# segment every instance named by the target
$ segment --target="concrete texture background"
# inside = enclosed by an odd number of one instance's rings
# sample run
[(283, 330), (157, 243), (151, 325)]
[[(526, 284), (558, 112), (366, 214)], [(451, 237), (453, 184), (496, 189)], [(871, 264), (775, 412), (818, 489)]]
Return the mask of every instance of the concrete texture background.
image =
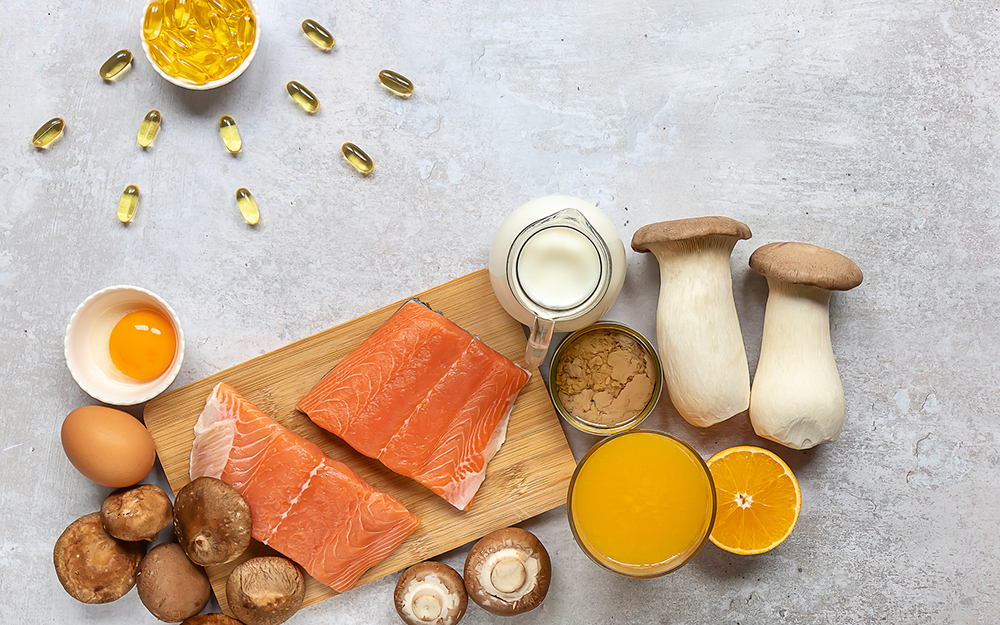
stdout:
[[(704, 431), (688, 427), (664, 399), (649, 423), (689, 440), (705, 457), (734, 444), (762, 444), (785, 457), (800, 479), (805, 504), (795, 532), (766, 556), (738, 557), (708, 545), (692, 563), (670, 576), (645, 582), (619, 578), (589, 562), (571, 539), (563, 507), (525, 523), (549, 547), (554, 581), (545, 603), (518, 623), (986, 623), (1000, 620), (996, 423), (1000, 366), (998, 160), (1000, 87), (1000, 9), (985, 0), (695, 0), (574, 3), (551, 0), (315, 3), (259, 0), (262, 48), (244, 77), (209, 94), (183, 91), (157, 77), (143, 56), (117, 85), (102, 84), (96, 68), (123, 46), (138, 54), (142, 1), (9, 0), (0, 9), (0, 281), (0, 618), (17, 623), (154, 623), (133, 593), (106, 607), (81, 605), (62, 592), (51, 564), (51, 547), (67, 523), (98, 508), (107, 491), (77, 474), (62, 452), (58, 428), (68, 411), (93, 401), (76, 386), (62, 360), (63, 329), (72, 311), (89, 293), (111, 284), (138, 284), (163, 296), (180, 315), (189, 346), (177, 387), (485, 265), (494, 229), (520, 203), (551, 192), (580, 196), (605, 209), (627, 241), (638, 226), (665, 219), (720, 213), (745, 221), (756, 235), (733, 253), (734, 291), (753, 372), (761, 334), (767, 283), (746, 267), (751, 250), (773, 240), (802, 240), (839, 250), (866, 272), (862, 287), (833, 297), (832, 333), (847, 399), (847, 421), (841, 440), (804, 453), (785, 450), (755, 437), (744, 415)], [(390, 577), (302, 611), (294, 623), (394, 623)], [(631, 253), (625, 290), (609, 315), (653, 336), (657, 270), (651, 257)], [(417, 84), (412, 100), (398, 100), (381, 91), (375, 74), (388, 66)], [(28, 142), (36, 127), (59, 114), (69, 129), (50, 151), (35, 151)], [(308, 16), (329, 27), (339, 43), (330, 55), (312, 48), (298, 28)], [(323, 102), (312, 118), (294, 107), (282, 88), (292, 78), (307, 84)], [(222, 113), (235, 116), (246, 147), (235, 159), (224, 152), (215, 124)], [(163, 112), (163, 129), (154, 147), (144, 153), (134, 139), (141, 118), (152, 107)], [(341, 158), (338, 146), (350, 139), (376, 160), (375, 175), (361, 178)], [(130, 183), (142, 189), (137, 219), (125, 228), (114, 217), (119, 194)], [(233, 197), (240, 186), (251, 188), (263, 212), (258, 228), (243, 224)], [(465, 623), (506, 623), (471, 605)], [(578, 458), (596, 440), (568, 432)], [(466, 549), (442, 558), (460, 568)]]

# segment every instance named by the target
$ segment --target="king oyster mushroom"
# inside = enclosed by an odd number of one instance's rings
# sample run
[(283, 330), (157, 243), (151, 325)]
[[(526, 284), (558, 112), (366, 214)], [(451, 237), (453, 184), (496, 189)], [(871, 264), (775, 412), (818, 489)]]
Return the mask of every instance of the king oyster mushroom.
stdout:
[(174, 501), (174, 530), (180, 544), (191, 561), (201, 566), (211, 566), (226, 563), (239, 557), (249, 546), (252, 527), (250, 508), (241, 495), (232, 487), (219, 479), (208, 477), (199, 477), (181, 488)]
[(468, 602), (468, 597), (462, 577), (451, 567), (439, 562), (427, 561), (409, 567), (399, 578), (394, 593), (394, 602), (396, 610), (403, 621), (409, 625), (456, 625), (464, 615)]
[(750, 256), (749, 265), (767, 278), (769, 293), (766, 308), (760, 356), (753, 384), (750, 405), (750, 420), (758, 435), (795, 449), (810, 448), (820, 443), (835, 441), (839, 437), (845, 417), (845, 399), (832, 348), (829, 323), (829, 303), (833, 290), (848, 290), (862, 283), (863, 274), (855, 263), (837, 252), (805, 243), (781, 242), (763, 245)]
[(631, 244), (634, 251), (654, 253), (660, 266), (660, 286), (656, 322), (659, 355), (670, 399), (681, 416), (693, 426), (707, 427), (745, 411), (749, 407), (750, 379), (744, 344), (733, 296), (730, 257), (736, 242), (752, 237), (749, 227), (744, 223), (725, 217), (703, 217), (653, 223), (635, 231)]
[(145, 542), (128, 542), (115, 539), (106, 532), (101, 522), (100, 513), (95, 512), (81, 517), (68, 526), (56, 541), (53, 554), (53, 559), (58, 579), (68, 594), (79, 601), (90, 604), (99, 604), (114, 601), (126, 594), (135, 585), (137, 572), (146, 550)]
[(464, 572), (465, 583), (469, 596), (484, 610), (500, 616), (510, 616), (524, 613), (537, 607), (546, 596), (550, 581), (550, 561), (546, 550), (534, 535), (525, 530), (513, 527), (495, 531), (479, 540), (471, 549), (466, 560)]
[(169, 498), (163, 490), (153, 484), (143, 484), (133, 487), (116, 490), (107, 497), (102, 504), (100, 513), (103, 526), (110, 535), (121, 540), (132, 541), (154, 541), (161, 530), (165, 528), (172, 520), (172, 505)]
[(226, 584), (226, 595), (229, 606), (238, 619), (247, 625), (278, 625), (289, 619), (302, 605), (305, 594), (305, 579), (298, 566), (286, 558), (269, 556), (252, 558), (237, 565), (230, 574)]

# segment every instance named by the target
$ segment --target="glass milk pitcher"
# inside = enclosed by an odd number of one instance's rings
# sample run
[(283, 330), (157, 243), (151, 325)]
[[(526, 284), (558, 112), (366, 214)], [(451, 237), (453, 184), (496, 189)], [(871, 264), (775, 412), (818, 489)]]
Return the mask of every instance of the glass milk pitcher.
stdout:
[(547, 196), (524, 204), (507, 217), (498, 230), (491, 248), (489, 267), (492, 287), (500, 303), (511, 316), (531, 328), (524, 362), (529, 366), (537, 366), (544, 359), (553, 331), (568, 332), (588, 326), (602, 317), (615, 301), (623, 286), (626, 266), (624, 246), (612, 222), (598, 209), (585, 201), (567, 196)]

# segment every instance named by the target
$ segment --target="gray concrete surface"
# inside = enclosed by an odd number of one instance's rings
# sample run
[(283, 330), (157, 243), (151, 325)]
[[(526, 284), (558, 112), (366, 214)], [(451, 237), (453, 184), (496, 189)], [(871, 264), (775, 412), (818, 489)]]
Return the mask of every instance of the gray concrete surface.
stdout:
[[(777, 451), (797, 473), (805, 500), (797, 528), (784, 544), (766, 555), (738, 558), (710, 545), (680, 572), (647, 582), (622, 579), (591, 564), (573, 542), (562, 507), (525, 523), (549, 547), (554, 567), (552, 590), (542, 607), (512, 623), (987, 623), (1000, 621), (1000, 500), (996, 425), (1000, 363), (999, 286), (1000, 13), (993, 2), (926, 0), (623, 0), (619, 2), (315, 2), (259, 0), (263, 45), (247, 74), (228, 87), (200, 95), (175, 88), (156, 76), (142, 56), (118, 84), (102, 84), (96, 68), (121, 46), (141, 55), (138, 28), (144, 2), (8, 0), (0, 9), (0, 361), (0, 617), (8, 623), (154, 623), (133, 593), (108, 606), (84, 606), (62, 592), (50, 561), (53, 542), (68, 522), (97, 508), (107, 492), (75, 472), (59, 445), (59, 426), (68, 411), (93, 401), (73, 383), (62, 357), (63, 328), (76, 305), (101, 286), (139, 284), (163, 296), (179, 312), (189, 344), (177, 387), (484, 265), (494, 229), (508, 212), (530, 198), (558, 192), (589, 199), (606, 211), (626, 238), (648, 221), (709, 214), (729, 215), (750, 224), (755, 238), (737, 245), (733, 262), (735, 295), (753, 371), (759, 348), (767, 284), (745, 264), (752, 249), (774, 240), (801, 240), (840, 250), (863, 267), (865, 283), (832, 301), (833, 340), (847, 397), (847, 422), (841, 440), (804, 453), (781, 449), (754, 436), (745, 415), (705, 431), (688, 427), (664, 399), (650, 423), (687, 439), (706, 456), (734, 444), (759, 444)], [(302, 611), (293, 623), (395, 623), (389, 577)], [(630, 253), (626, 287), (610, 315), (653, 336), (657, 270), (650, 257)], [(409, 76), (418, 87), (409, 102), (384, 94), (375, 77), (386, 66)], [(39, 124), (58, 114), (67, 120), (67, 135), (47, 153), (28, 143)], [(348, 139), (365, 148), (378, 164), (374, 176), (361, 178), (341, 158), (338, 147)], [(314, 118), (299, 112), (283, 91), (292, 78), (312, 87), (324, 106)], [(339, 45), (328, 55), (311, 47), (298, 28), (308, 16), (330, 27)], [(236, 159), (225, 153), (215, 128), (221, 113), (236, 117), (246, 148)], [(144, 152), (134, 143), (139, 121), (151, 107), (163, 112), (164, 127), (154, 147)], [(136, 221), (125, 228), (114, 218), (118, 197), (128, 183), (142, 190)], [(257, 229), (242, 223), (233, 196), (241, 185), (253, 190), (263, 214)], [(471, 606), (465, 623), (507, 623)], [(574, 453), (581, 456), (596, 439), (570, 432)], [(465, 549), (442, 558), (460, 567)]]

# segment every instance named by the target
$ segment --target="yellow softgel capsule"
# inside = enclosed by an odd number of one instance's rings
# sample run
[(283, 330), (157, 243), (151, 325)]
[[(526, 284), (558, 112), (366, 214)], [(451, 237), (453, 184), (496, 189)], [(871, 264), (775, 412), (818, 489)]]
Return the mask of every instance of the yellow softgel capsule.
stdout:
[[(172, 0), (173, 3), (172, 16), (172, 22), (175, 27), (182, 30), (187, 24), (191, 16), (191, 3), (186, 0)], [(170, 2), (171, 0), (166, 0)]]
[(234, 119), (228, 115), (223, 115), (219, 121), (220, 133), (226, 147), (229, 152), (235, 154), (241, 151), (242, 144), (240, 135)]
[(335, 39), (329, 31), (317, 22), (311, 19), (307, 19), (302, 22), (301, 26), (304, 33), (311, 42), (323, 51), (329, 51), (335, 46)]
[(131, 66), (133, 59), (132, 53), (126, 49), (122, 49), (112, 55), (100, 68), (99, 73), (102, 78), (107, 81), (113, 81), (125, 72)]
[(342, 152), (347, 161), (358, 171), (366, 176), (374, 170), (374, 163), (370, 157), (358, 146), (350, 142), (345, 142), (342, 147)]
[(251, 225), (256, 225), (260, 219), (260, 215), (258, 207), (251, 193), (245, 188), (239, 188), (236, 193), (237, 204), (242, 215), (247, 223)]
[(243, 49), (248, 50), (253, 46), (256, 32), (256, 26), (255, 21), (252, 15), (242, 15), (238, 20), (235, 30), (235, 34), (237, 45)]
[(137, 135), (137, 142), (143, 148), (149, 147), (155, 139), (158, 133), (161, 123), (161, 116), (158, 110), (155, 109), (148, 112), (141, 123), (139, 131)]
[(139, 190), (137, 186), (133, 185), (128, 185), (124, 190), (118, 205), (117, 216), (121, 223), (129, 223), (133, 218), (136, 212), (139, 196)]
[(286, 90), (290, 96), (300, 108), (310, 114), (313, 114), (320, 109), (320, 102), (312, 92), (299, 82), (295, 81), (289, 81), (286, 86)]
[(404, 76), (392, 70), (384, 69), (378, 75), (381, 85), (395, 95), (402, 98), (408, 98), (412, 95), (414, 88), (413, 83)]
[(210, 21), (212, 35), (224, 48), (228, 48), (233, 38), (233, 33), (229, 24), (226, 20), (217, 15), (213, 15)]
[(63, 119), (59, 117), (55, 117), (44, 123), (36, 132), (32, 138), (32, 144), (38, 148), (47, 148), (61, 135), (65, 128), (65, 123)]
[(148, 41), (153, 41), (159, 36), (163, 25), (164, 7), (162, 1), (155, 0), (148, 5), (144, 16), (143, 25), (143, 36)]

